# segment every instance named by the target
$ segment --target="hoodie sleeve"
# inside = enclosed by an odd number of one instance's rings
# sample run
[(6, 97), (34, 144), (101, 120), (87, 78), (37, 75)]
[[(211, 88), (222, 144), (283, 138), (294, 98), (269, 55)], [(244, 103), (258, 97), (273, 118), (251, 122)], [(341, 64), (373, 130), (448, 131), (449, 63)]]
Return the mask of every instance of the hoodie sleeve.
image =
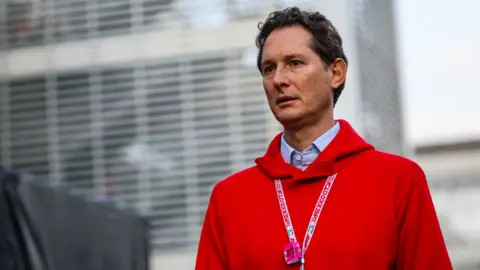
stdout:
[(226, 255), (223, 243), (221, 220), (221, 209), (220, 192), (217, 184), (212, 193), (205, 217), (200, 239), (196, 262), (195, 270), (228, 270)]
[(426, 179), (424, 174), (419, 180), (415, 182), (401, 204), (400, 209), (398, 223), (399, 227), (399, 246), (396, 270), (423, 270), (428, 269), (445, 270), (449, 270), (453, 269), (446, 247)]

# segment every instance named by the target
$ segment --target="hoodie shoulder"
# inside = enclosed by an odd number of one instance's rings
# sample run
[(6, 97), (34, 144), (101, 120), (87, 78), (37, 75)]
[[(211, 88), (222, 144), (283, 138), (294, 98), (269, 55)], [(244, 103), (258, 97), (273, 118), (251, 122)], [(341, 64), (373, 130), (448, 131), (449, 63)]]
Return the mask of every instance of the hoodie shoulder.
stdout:
[(215, 186), (220, 189), (225, 190), (232, 189), (236, 189), (244, 187), (251, 187), (254, 181), (261, 177), (264, 177), (258, 166), (252, 166), (232, 174), (224, 179), (218, 182)]
[(409, 158), (395, 154), (381, 151), (374, 149), (376, 150), (368, 151), (367, 160), (378, 167), (388, 171), (395, 174), (406, 176), (410, 176), (417, 179), (421, 178), (425, 178), (425, 173), (419, 164), (413, 160)]

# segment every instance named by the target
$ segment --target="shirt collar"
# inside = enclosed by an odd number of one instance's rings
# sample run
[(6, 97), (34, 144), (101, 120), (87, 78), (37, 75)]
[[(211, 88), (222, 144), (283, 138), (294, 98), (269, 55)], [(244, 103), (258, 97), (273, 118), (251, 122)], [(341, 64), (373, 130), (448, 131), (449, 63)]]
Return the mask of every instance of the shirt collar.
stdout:
[[(338, 133), (340, 129), (340, 125), (337, 121), (334, 126), (325, 133), (315, 140), (312, 144), (315, 147), (320, 151), (318, 152), (322, 152), (335, 137)], [(286, 163), (290, 163), (291, 158), (292, 154), (296, 150), (291, 147), (286, 141), (284, 137), (286, 135), (282, 134), (281, 141), (281, 153), (283, 158)]]

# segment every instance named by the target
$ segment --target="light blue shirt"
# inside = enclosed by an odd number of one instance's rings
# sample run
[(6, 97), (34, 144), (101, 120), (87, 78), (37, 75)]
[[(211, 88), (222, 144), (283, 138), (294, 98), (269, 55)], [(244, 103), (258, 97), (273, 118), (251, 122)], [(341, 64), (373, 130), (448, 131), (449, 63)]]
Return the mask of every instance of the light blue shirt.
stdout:
[(327, 146), (335, 137), (338, 133), (340, 129), (340, 125), (337, 121), (334, 126), (329, 130), (321, 136), (314, 141), (310, 146), (301, 153), (293, 148), (286, 142), (283, 133), (281, 140), (281, 153), (283, 158), (285, 162), (290, 164), (296, 167), (301, 170), (305, 170), (318, 156)]

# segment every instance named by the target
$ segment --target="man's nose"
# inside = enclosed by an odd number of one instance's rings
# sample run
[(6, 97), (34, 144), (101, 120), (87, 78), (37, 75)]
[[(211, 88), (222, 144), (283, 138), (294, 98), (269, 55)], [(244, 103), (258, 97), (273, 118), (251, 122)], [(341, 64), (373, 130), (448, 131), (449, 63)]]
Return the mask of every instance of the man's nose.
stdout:
[(276, 69), (274, 74), (273, 81), (274, 85), (278, 88), (281, 87), (285, 87), (289, 85), (288, 75), (286, 70), (280, 67)]

